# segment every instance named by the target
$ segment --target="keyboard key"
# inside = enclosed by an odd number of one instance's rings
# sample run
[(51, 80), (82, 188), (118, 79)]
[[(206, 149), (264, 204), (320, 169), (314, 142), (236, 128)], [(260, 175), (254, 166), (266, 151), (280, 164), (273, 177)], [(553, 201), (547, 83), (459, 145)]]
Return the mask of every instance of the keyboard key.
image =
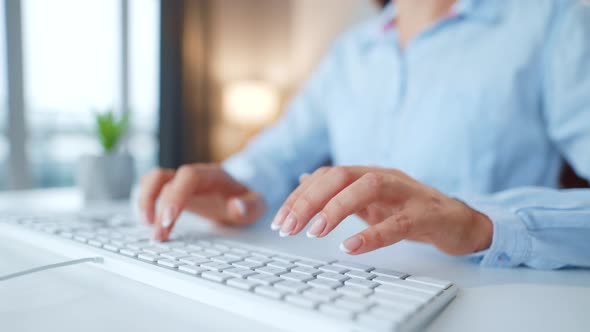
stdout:
[(284, 297), (284, 296), (288, 294), (287, 292), (268, 286), (259, 286), (254, 289), (254, 292), (268, 297), (276, 299), (280, 299)]
[(318, 307), (319, 311), (336, 317), (348, 319), (353, 319), (354, 317), (354, 311), (331, 304), (322, 304)]
[(90, 240), (89, 239), (88, 244), (99, 248), (103, 246), (103, 243), (101, 241), (95, 240)]
[(261, 264), (263, 265), (268, 263), (271, 262), (272, 262), (272, 260), (264, 257), (256, 256), (251, 256), (246, 258), (245, 257), (245, 261)]
[(408, 273), (399, 272), (394, 270), (378, 268), (376, 268), (370, 272), (378, 276), (389, 277), (393, 278), (402, 279), (410, 275), (406, 274)]
[(447, 289), (452, 286), (451, 282), (427, 277), (415, 276), (411, 276), (407, 278), (404, 280), (414, 282), (431, 286), (436, 287), (442, 290)]
[(327, 272), (331, 272), (339, 274), (343, 274), (349, 271), (349, 269), (344, 268), (336, 266), (330, 265), (323, 265), (318, 268), (319, 270)]
[(388, 285), (382, 285), (374, 289), (376, 294), (380, 293), (384, 293), (403, 297), (421, 300), (422, 301), (426, 301), (432, 298), (433, 295), (426, 293), (410, 289)]
[(79, 242), (86, 243), (88, 240), (89, 239), (83, 236), (77, 235), (76, 235), (72, 238), (75, 240)]
[(346, 285), (358, 287), (372, 289), (378, 286), (379, 286), (379, 284), (375, 282), (369, 280), (357, 278), (352, 278), (344, 282), (345, 286)]
[(255, 269), (256, 272), (277, 276), (283, 273), (287, 272), (287, 270), (281, 268), (277, 268), (268, 266), (266, 266), (259, 268)]
[(128, 242), (128, 241), (120, 239), (113, 239), (115, 240), (110, 240), (110, 243), (116, 246), (120, 247), (124, 247)]
[(152, 247), (146, 247), (141, 250), (149, 254), (156, 255), (160, 255), (160, 254), (168, 251), (167, 249), (163, 249), (155, 246), (150, 246)]
[(232, 258), (234, 258), (238, 260), (242, 260), (248, 257), (248, 255), (237, 252), (233, 251), (235, 250), (231, 250), (226, 252), (225, 251), (224, 256), (226, 256)]
[(293, 268), (297, 266), (291, 263), (288, 263), (280, 261), (273, 260), (273, 261), (267, 263), (266, 265), (268, 266), (280, 268), (287, 270), (288, 270)]
[(238, 261), (233, 263), (232, 264), (232, 265), (238, 267), (247, 269), (251, 269), (252, 270), (263, 266), (265, 265), (257, 263), (246, 261)]
[(375, 277), (375, 275), (371, 273), (361, 271), (351, 270), (353, 271), (346, 272), (345, 275), (346, 275), (353, 278), (370, 279), (371, 279)]
[(141, 260), (147, 261), (150, 262), (155, 262), (158, 260), (158, 256), (152, 255), (153, 254), (143, 253), (139, 253), (137, 257)]
[(142, 242), (130, 243), (126, 244), (126, 247), (135, 250), (140, 251), (144, 248), (146, 248), (152, 246), (149, 242), (145, 241), (146, 242)]
[(292, 263), (297, 260), (295, 259), (294, 258), (280, 255), (274, 255), (276, 256), (272, 256), (271, 258), (276, 261), (281, 261), (287, 263)]
[(179, 259), (180, 262), (183, 263), (190, 265), (198, 265), (210, 262), (208, 259), (201, 258), (192, 256), (187, 256), (189, 257), (184, 257)]
[(333, 300), (342, 296), (342, 294), (340, 294), (335, 291), (330, 289), (325, 289), (313, 288), (308, 290), (304, 291), (302, 295), (310, 298), (326, 302), (329, 302)]
[(348, 295), (356, 297), (365, 297), (374, 293), (372, 289), (356, 287), (357, 286), (344, 286), (336, 289), (336, 291), (346, 295)]
[(230, 257), (223, 255), (220, 256), (212, 257), (211, 260), (217, 262), (229, 264), (239, 261), (241, 260), (239, 259), (238, 259)]
[(169, 251), (171, 252), (166, 252), (161, 254), (160, 256), (170, 259), (175, 260), (177, 260), (184, 257), (187, 257), (187, 254), (182, 253), (173, 251)]
[(350, 270), (357, 271), (368, 272), (372, 270), (374, 268), (369, 266), (362, 264), (351, 262), (342, 261), (338, 261), (331, 264), (338, 267), (340, 267), (345, 268)]
[(232, 277), (230, 276), (219, 272), (213, 271), (205, 271), (201, 273), (201, 277), (205, 279), (221, 283), (230, 278)]
[(317, 269), (309, 267), (299, 266), (292, 269), (291, 270), (292, 272), (296, 272), (313, 276), (315, 276), (321, 273), (321, 271)]
[(120, 249), (120, 253), (126, 256), (132, 257), (136, 257), (140, 252), (135, 250), (125, 248), (121, 248), (123, 249)]
[(120, 248), (120, 247), (110, 244), (106, 244), (102, 246), (104, 247), (103, 248), (109, 251), (115, 252), (119, 252)]
[(288, 295), (285, 297), (285, 301), (305, 308), (313, 309), (317, 307), (320, 303), (319, 301), (306, 297), (299, 295), (291, 294), (293, 295)]
[(157, 264), (160, 265), (172, 268), (177, 268), (181, 263), (178, 262), (178, 261), (167, 259), (161, 259), (157, 261)]
[(249, 276), (247, 279), (255, 281), (265, 285), (271, 285), (278, 282), (284, 280), (280, 278), (272, 275), (260, 274), (254, 274), (256, 275)]
[(203, 251), (209, 253), (216, 255), (221, 255), (224, 251), (213, 248), (204, 248)]
[(193, 256), (201, 258), (210, 258), (218, 255), (210, 253), (209, 253), (202, 251), (192, 251), (188, 253), (192, 256)]
[(329, 272), (325, 272), (318, 275), (317, 276), (318, 279), (326, 279), (341, 282), (343, 282), (349, 279), (350, 279), (350, 277), (337, 273)]
[(235, 268), (230, 268), (223, 271), (225, 273), (234, 277), (241, 278), (245, 278), (256, 273), (251, 270), (242, 268), (233, 267)]
[(440, 288), (424, 284), (402, 280), (389, 280), (388, 284), (380, 286), (379, 288), (391, 289), (394, 288), (401, 288), (413, 290), (422, 292), (433, 295), (437, 295), (441, 292)]
[(179, 268), (179, 270), (187, 273), (195, 275), (199, 275), (204, 272), (209, 271), (207, 269), (195, 266), (189, 265), (181, 265), (177, 268)]
[(323, 265), (323, 263), (317, 261), (305, 260), (298, 260), (294, 262), (296, 265), (306, 267), (313, 268), (317, 268)]
[(315, 279), (308, 282), (308, 284), (313, 286), (324, 289), (335, 289), (344, 285), (340, 282), (326, 279)]
[(288, 291), (294, 293), (299, 293), (305, 290), (310, 288), (310, 286), (302, 282), (285, 280), (284, 281), (278, 282), (274, 285), (274, 287), (282, 290)]
[(251, 290), (257, 286), (261, 284), (252, 280), (236, 278), (232, 278), (227, 280), (227, 285), (237, 288), (250, 291)]
[(219, 272), (220, 272), (226, 269), (232, 268), (232, 266), (228, 264), (215, 262), (209, 262), (201, 264), (200, 263), (200, 267), (202, 267), (212, 271)]
[(312, 276), (299, 273), (295, 272), (290, 272), (280, 275), (281, 278), (294, 281), (305, 282), (314, 279)]

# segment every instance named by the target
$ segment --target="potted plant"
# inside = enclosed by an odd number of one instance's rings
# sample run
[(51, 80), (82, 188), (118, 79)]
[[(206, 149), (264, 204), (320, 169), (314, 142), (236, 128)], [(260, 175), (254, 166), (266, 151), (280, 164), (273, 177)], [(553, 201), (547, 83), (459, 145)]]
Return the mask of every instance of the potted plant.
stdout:
[(84, 198), (88, 201), (103, 201), (120, 200), (129, 198), (135, 175), (134, 161), (132, 156), (121, 148), (121, 143), (129, 127), (129, 117), (127, 112), (118, 116), (112, 111), (96, 114), (96, 125), (98, 138), (102, 147), (103, 153), (99, 155), (84, 155), (79, 159), (77, 179), (78, 184), (84, 194)]

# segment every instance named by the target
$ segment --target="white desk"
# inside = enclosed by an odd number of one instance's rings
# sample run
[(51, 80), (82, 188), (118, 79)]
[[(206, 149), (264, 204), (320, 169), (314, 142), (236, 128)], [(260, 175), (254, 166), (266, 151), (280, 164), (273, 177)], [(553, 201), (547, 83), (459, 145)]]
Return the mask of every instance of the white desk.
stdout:
[[(105, 272), (87, 265), (78, 265), (27, 276), (0, 283), (0, 330), (5, 331), (36, 331), (40, 330), (79, 331), (126, 331), (130, 330), (153, 331), (221, 331), (240, 330), (273, 331), (267, 327), (246, 319), (234, 316), (187, 299)], [(485, 269), (463, 260), (446, 256), (427, 246), (413, 243), (402, 243), (355, 259), (366, 263), (455, 281), (461, 288), (459, 295), (429, 327), (428, 331), (577, 331), (588, 331), (590, 327), (590, 270), (538, 271), (527, 269)], [(309, 239), (303, 236), (284, 239), (269, 230), (266, 222), (242, 231), (222, 231), (238, 240), (308, 256), (346, 258), (338, 249), (339, 241), (363, 226), (352, 220), (325, 239)], [(76, 191), (69, 189), (0, 193), (0, 211), (75, 211), (84, 205)], [(62, 260), (58, 256), (40, 251), (24, 243), (18, 242), (0, 234), (0, 274)], [(194, 218), (186, 217), (180, 222), (186, 227), (199, 222)], [(109, 208), (117, 209), (124, 208), (124, 203)], [(214, 233), (221, 231), (202, 225)]]

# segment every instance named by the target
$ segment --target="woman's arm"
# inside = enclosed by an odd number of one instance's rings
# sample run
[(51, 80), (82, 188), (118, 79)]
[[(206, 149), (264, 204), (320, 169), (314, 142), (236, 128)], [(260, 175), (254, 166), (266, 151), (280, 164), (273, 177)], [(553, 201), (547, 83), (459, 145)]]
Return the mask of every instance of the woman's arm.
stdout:
[(301, 174), (312, 171), (328, 161), (330, 157), (330, 146), (325, 114), (326, 108), (323, 102), (328, 91), (332, 87), (338, 83), (337, 70), (340, 55), (338, 43), (336, 43), (297, 96), (292, 101), (278, 122), (253, 139), (242, 151), (226, 160), (223, 164), (224, 169), (235, 178), (263, 196), (268, 206), (276, 207), (298, 183), (298, 178)]

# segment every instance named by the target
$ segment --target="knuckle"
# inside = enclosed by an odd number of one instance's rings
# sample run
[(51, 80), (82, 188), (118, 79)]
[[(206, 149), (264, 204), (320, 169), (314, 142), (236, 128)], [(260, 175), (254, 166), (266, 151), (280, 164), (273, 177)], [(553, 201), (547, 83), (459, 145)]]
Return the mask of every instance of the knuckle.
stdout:
[(345, 167), (338, 166), (331, 169), (331, 173), (330, 175), (335, 178), (338, 182), (342, 183), (343, 182), (347, 182), (350, 178), (350, 171)]
[(374, 245), (374, 246), (378, 248), (383, 247), (386, 245), (385, 237), (381, 230), (380, 231), (379, 229), (374, 231), (371, 238)]
[(369, 188), (373, 189), (377, 189), (381, 187), (383, 183), (383, 178), (380, 174), (372, 172), (368, 172), (363, 176), (364, 180), (369, 187)]
[(313, 175), (319, 175), (327, 173), (330, 169), (332, 167), (326, 166), (321, 166), (323, 167), (319, 167), (314, 173), (313, 171)]
[(406, 237), (411, 232), (412, 224), (411, 219), (405, 215), (401, 215), (400, 217), (396, 219), (396, 225), (397, 225), (396, 229), (396, 233), (397, 233), (402, 237)]
[(194, 169), (193, 166), (189, 165), (183, 165), (179, 167), (177, 171), (180, 176), (190, 176), (194, 173)]
[(297, 200), (293, 208), (297, 210), (296, 212), (306, 212), (313, 208), (313, 201), (309, 194), (302, 194)]

